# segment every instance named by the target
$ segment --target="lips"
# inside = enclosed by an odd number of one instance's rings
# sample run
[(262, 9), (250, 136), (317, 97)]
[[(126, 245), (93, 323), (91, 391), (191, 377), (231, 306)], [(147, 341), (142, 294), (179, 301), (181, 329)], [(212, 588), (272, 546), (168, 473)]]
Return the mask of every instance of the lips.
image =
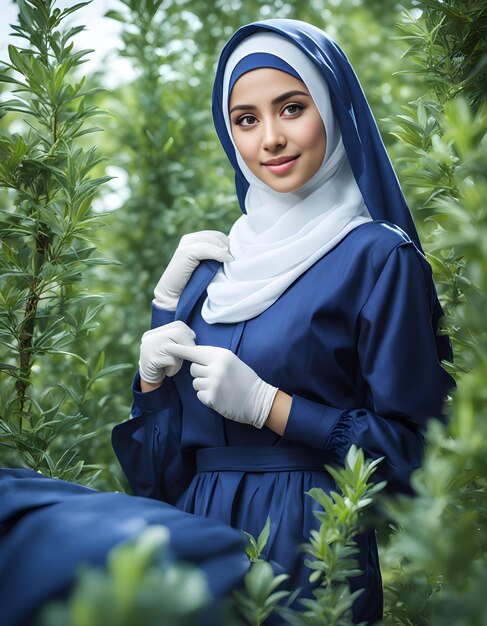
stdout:
[(280, 176), (281, 175), (287, 175), (287, 173), (293, 170), (299, 158), (299, 154), (295, 156), (284, 156), (274, 159), (272, 159), (263, 164), (264, 167), (273, 174)]
[(268, 166), (271, 165), (281, 165), (290, 161), (297, 159), (299, 155), (294, 155), (296, 156), (283, 156), (275, 159), (271, 159), (263, 164)]

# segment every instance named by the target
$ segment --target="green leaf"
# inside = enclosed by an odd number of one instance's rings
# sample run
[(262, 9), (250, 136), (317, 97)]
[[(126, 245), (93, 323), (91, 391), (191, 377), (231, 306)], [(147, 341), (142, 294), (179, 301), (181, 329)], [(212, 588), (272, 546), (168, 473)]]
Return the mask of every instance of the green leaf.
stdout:
[(258, 557), (262, 552), (267, 543), (269, 537), (271, 524), (271, 520), (269, 516), (268, 516), (265, 524), (260, 534), (257, 541), (257, 545)]
[(59, 17), (60, 20), (64, 19), (67, 16), (73, 13), (90, 4), (92, 0), (86, 0), (88, 1), (81, 2), (71, 6), (63, 9)]
[(104, 14), (104, 18), (105, 17), (124, 23), (126, 22), (126, 20), (122, 14), (114, 10), (110, 10)]

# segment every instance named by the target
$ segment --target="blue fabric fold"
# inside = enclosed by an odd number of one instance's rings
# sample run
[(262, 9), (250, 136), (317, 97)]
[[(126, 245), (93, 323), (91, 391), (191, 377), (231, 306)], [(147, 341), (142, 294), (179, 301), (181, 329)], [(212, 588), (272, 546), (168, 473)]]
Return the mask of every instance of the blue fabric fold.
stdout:
[(0, 593), (1, 623), (10, 626), (34, 626), (38, 612), (47, 601), (65, 598), (74, 584), (79, 563), (100, 567), (105, 565), (108, 551), (121, 542), (135, 538), (151, 525), (162, 525), (168, 529), (171, 559), (190, 561), (201, 569), (206, 576), (214, 601), (202, 615), (200, 625), (218, 624), (213, 610), (216, 600), (231, 594), (232, 590), (241, 586), (243, 577), (248, 570), (249, 562), (245, 552), (245, 542), (241, 533), (220, 522), (187, 514), (172, 506), (155, 500), (116, 493), (103, 493), (78, 485), (45, 477), (31, 470), (13, 469), (0, 469)]

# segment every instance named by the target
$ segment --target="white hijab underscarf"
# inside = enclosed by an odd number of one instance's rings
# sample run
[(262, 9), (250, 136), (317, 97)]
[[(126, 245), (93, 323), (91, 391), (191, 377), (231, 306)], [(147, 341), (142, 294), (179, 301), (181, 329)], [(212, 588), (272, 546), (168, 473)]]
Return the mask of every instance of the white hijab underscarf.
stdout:
[[(327, 84), (312, 61), (293, 43), (274, 33), (257, 33), (246, 38), (231, 54), (225, 68), (223, 90), (223, 111), (228, 132), (235, 147), (238, 163), (249, 185), (245, 200), (246, 213), (236, 220), (229, 233), (230, 251), (236, 260), (223, 263), (208, 286), (207, 295), (202, 307), (202, 317), (208, 323), (226, 322), (231, 323), (247, 320), (260, 314), (273, 304), (291, 283), (336, 245), (354, 228), (372, 219), (366, 207), (352, 172), (332, 108)], [(318, 171), (297, 191), (285, 193), (275, 191), (255, 176), (246, 165), (233, 142), (228, 106), (228, 86), (233, 69), (242, 58), (256, 52), (270, 53), (284, 60), (298, 72), (309, 91), (323, 120), (327, 136), (327, 143), (323, 162)]]

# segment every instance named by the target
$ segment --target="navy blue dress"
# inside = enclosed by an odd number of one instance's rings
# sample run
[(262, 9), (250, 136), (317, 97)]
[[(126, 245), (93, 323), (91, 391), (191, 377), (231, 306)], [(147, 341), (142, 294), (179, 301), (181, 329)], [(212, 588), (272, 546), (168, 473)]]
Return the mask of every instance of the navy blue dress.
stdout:
[[(181, 319), (195, 331), (197, 344), (230, 348), (264, 380), (293, 397), (285, 435), (228, 420), (198, 401), (187, 361), (178, 373), (153, 392), (141, 393), (138, 374), (134, 380), (132, 419), (115, 427), (112, 438), (114, 449), (135, 494), (161, 499), (189, 512), (222, 521), (256, 535), (260, 532), (269, 514), (272, 524), (265, 556), (282, 565), (291, 576), (289, 588), (302, 587), (301, 597), (312, 597), (309, 573), (299, 546), (319, 524), (313, 514), (317, 504), (304, 492), (318, 486), (328, 492), (336, 485), (322, 464), (342, 463), (349, 447), (355, 443), (371, 458), (385, 456), (374, 477), (387, 480), (389, 491), (408, 491), (410, 473), (421, 464), (425, 426), (429, 417), (443, 418), (443, 399), (454, 382), (440, 364), (434, 327), (436, 296), (429, 264), (403, 230), (387, 222), (375, 221), (360, 225), (290, 285), (274, 304), (253, 319), (237, 323), (208, 325), (200, 315), (207, 287), (220, 263), (206, 260), (197, 267), (182, 295), (175, 314), (153, 307), (152, 327)], [(353, 588), (366, 588), (354, 604), (354, 620), (375, 621), (382, 615), (382, 590), (375, 530), (359, 535), (361, 577), (350, 580)]]

